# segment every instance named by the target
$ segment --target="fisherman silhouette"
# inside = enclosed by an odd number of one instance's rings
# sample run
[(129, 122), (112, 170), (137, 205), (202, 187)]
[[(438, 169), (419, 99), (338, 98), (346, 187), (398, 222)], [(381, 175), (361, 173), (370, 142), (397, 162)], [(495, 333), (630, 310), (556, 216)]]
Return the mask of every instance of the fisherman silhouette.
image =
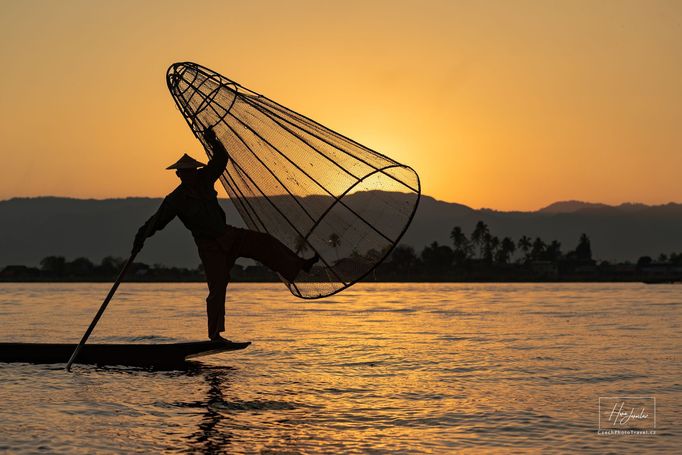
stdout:
[(138, 230), (131, 253), (136, 254), (142, 249), (146, 239), (163, 228), (177, 216), (193, 236), (205, 271), (209, 292), (207, 299), (208, 335), (212, 341), (231, 342), (220, 335), (225, 329), (225, 305), (226, 291), (230, 278), (230, 271), (237, 258), (244, 257), (256, 260), (278, 273), (289, 282), (293, 282), (301, 270), (308, 272), (319, 259), (317, 254), (308, 259), (303, 259), (270, 234), (234, 227), (227, 224), (225, 214), (218, 202), (214, 184), (226, 168), (229, 157), (227, 150), (217, 138), (213, 130), (209, 128), (204, 133), (204, 137), (214, 155), (206, 165), (185, 154), (175, 163), (167, 168), (175, 171), (181, 181), (180, 185), (165, 198), (157, 212)]

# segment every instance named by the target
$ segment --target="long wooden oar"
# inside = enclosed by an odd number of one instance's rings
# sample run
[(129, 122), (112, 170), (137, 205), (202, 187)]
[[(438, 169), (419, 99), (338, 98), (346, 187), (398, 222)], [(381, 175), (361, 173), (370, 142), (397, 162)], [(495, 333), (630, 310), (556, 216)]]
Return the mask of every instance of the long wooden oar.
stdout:
[(120, 272), (117, 278), (90, 325), (72, 354), (66, 366), (66, 371), (70, 371), (72, 365), (83, 346), (86, 342), (105, 310), (110, 301), (115, 293), (127, 270), (132, 263), (137, 253), (137, 251), (130, 256)]

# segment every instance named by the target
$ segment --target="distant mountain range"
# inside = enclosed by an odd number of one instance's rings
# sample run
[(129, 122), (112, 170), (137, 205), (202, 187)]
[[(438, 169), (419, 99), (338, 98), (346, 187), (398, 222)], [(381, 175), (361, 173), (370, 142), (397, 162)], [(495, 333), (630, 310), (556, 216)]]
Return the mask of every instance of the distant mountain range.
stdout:
[[(635, 260), (641, 256), (682, 251), (682, 204), (671, 203), (664, 205), (624, 204), (616, 206), (575, 201), (557, 202), (535, 212), (506, 212), (487, 209), (476, 210), (461, 204), (440, 201), (424, 195), (412, 224), (401, 242), (412, 246), (419, 250), (434, 241), (450, 245), (449, 234), (453, 226), (460, 226), (467, 233), (471, 233), (477, 221), (481, 220), (488, 224), (492, 234), (500, 237), (509, 236), (516, 240), (523, 235), (561, 242), (564, 252), (575, 248), (580, 234), (584, 232), (591, 238), (594, 258), (614, 261)], [(161, 202), (159, 198), (136, 198), (96, 200), (53, 197), (16, 198), (0, 202), (0, 267), (11, 264), (36, 265), (47, 255), (59, 255), (71, 259), (82, 256), (98, 262), (105, 256), (125, 257), (129, 252), (133, 237), (138, 227), (154, 212)], [(176, 219), (165, 229), (148, 242), (138, 259), (146, 263), (196, 267), (199, 261), (191, 236)], [(243, 227), (241, 219), (229, 200), (221, 200), (230, 223)], [(363, 198), (362, 192), (349, 197)]]
[[(545, 213), (571, 213), (583, 210), (597, 210), (616, 209), (622, 211), (636, 211), (652, 207), (647, 205), (639, 203), (624, 203), (617, 206), (613, 206), (601, 203), (592, 203), (574, 200), (562, 201), (551, 204), (539, 210), (538, 212)], [(675, 206), (680, 204), (667, 204)]]

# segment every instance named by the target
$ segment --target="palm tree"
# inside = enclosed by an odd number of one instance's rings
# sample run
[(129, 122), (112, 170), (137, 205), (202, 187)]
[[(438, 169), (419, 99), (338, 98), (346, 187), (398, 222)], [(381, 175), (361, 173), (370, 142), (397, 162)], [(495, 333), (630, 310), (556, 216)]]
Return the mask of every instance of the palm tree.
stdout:
[(530, 255), (533, 260), (542, 260), (545, 254), (546, 249), (546, 245), (541, 238), (537, 237), (534, 241), (532, 245), (532, 249)]
[(328, 241), (330, 245), (334, 248), (336, 253), (337, 261), (339, 260), (338, 248), (341, 244), (341, 239), (338, 234), (335, 233), (331, 233), (329, 237)]
[(460, 226), (455, 226), (451, 231), (450, 238), (453, 242), (453, 246), (457, 249), (461, 248), (461, 247), (467, 239)]
[(584, 233), (580, 237), (578, 247), (577, 245), (575, 252), (578, 260), (582, 262), (592, 262), (592, 256), (591, 245), (589, 237)]
[(547, 260), (554, 261), (554, 262), (559, 260), (562, 254), (561, 251), (561, 244), (556, 239), (547, 246), (546, 250), (546, 254)]
[(528, 252), (530, 251), (532, 245), (531, 244), (531, 239), (528, 237), (524, 235), (519, 239), (518, 243), (518, 247), (524, 254), (524, 258), (527, 262), (529, 260), (529, 256)]
[(482, 221), (478, 221), (473, 232), (471, 236), (471, 240), (475, 246), (479, 249), (479, 257), (482, 258), (484, 254), (484, 240), (487, 234), (489, 236), (489, 229), (487, 225)]
[(451, 230), (450, 237), (453, 242), (455, 257), (457, 262), (461, 263), (467, 260), (471, 256), (472, 252), (472, 247), (471, 243), (458, 225)]
[(505, 237), (502, 241), (500, 247), (497, 252), (496, 257), (496, 262), (506, 264), (516, 249), (516, 245), (514, 243), (509, 237)]
[(494, 257), (499, 247), (500, 243), (498, 236), (493, 236), (488, 233), (484, 234), (484, 242), (483, 240), (484, 248), (484, 257), (487, 262), (492, 263)]
[(305, 237), (299, 234), (298, 234), (296, 238), (295, 243), (296, 252), (299, 253), (303, 253), (309, 249), (309, 245)]

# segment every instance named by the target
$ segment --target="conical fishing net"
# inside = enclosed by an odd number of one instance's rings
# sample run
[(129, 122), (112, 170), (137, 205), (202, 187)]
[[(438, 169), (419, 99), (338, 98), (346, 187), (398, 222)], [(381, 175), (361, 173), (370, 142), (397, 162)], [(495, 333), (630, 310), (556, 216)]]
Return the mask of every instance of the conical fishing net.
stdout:
[[(294, 283), (285, 282), (294, 295), (304, 298), (317, 298), (334, 294), (367, 276), (387, 256), (406, 230), (416, 210), (420, 195), (420, 181), (414, 170), (366, 147), (233, 81), (197, 64), (185, 62), (172, 65), (167, 72), (167, 83), (174, 100), (197, 138), (203, 143), (203, 131), (211, 126), (231, 156), (221, 181), (247, 226), (251, 229), (271, 234), (304, 258), (319, 253), (320, 260), (310, 273), (301, 272)], [(212, 151), (204, 144), (208, 156)]]

